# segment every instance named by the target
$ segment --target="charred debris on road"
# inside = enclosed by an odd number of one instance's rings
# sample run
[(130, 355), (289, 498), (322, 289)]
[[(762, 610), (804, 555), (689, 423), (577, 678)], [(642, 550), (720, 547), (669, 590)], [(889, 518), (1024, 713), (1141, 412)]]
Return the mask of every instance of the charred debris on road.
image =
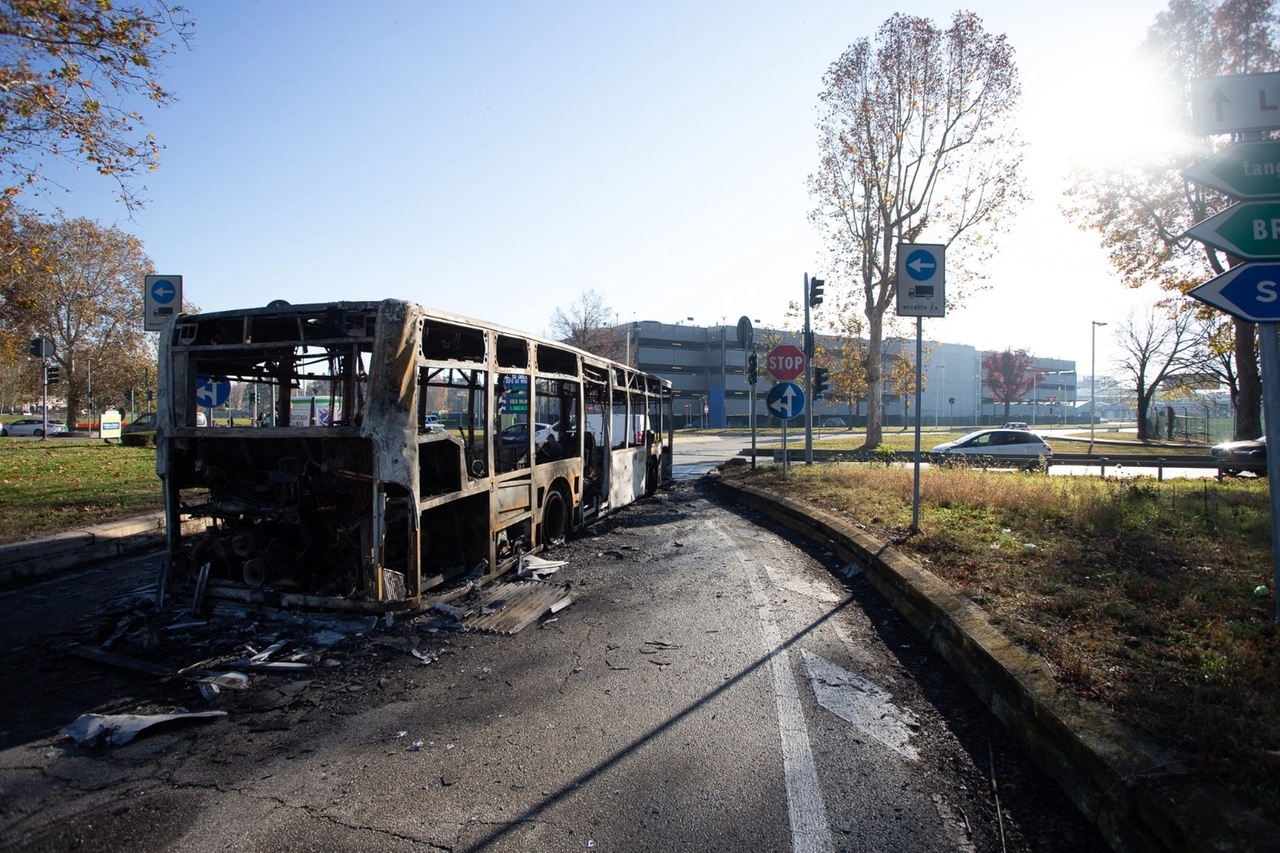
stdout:
[[(546, 579), (566, 563), (526, 555), (513, 579), (484, 586), (471, 582), (456, 590), (451, 603), (437, 601), (431, 611), (400, 620), (242, 608), (219, 602), (198, 610), (156, 608), (154, 584), (136, 588), (80, 619), (70, 638), (63, 634), (54, 648), (65, 655), (153, 680), (152, 698), (138, 700), (128, 713), (84, 713), (58, 730), (80, 746), (119, 746), (152, 728), (206, 723), (232, 715), (253, 714), (256, 729), (286, 729), (319, 716), (322, 695), (332, 696), (335, 688), (313, 689), (319, 672), (333, 671), (383, 650), (408, 655), (425, 667), (452, 653), (455, 636), (471, 631), (510, 636), (541, 620), (544, 625), (573, 602), (569, 584)], [(382, 680), (365, 665), (363, 675), (338, 686), (338, 691), (355, 694)]]

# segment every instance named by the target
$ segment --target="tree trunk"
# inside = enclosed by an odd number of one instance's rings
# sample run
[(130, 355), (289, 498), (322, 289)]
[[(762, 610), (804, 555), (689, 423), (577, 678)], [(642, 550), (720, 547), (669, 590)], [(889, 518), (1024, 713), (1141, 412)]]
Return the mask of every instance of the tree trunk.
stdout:
[[(1148, 411), (1155, 391), (1139, 388), (1136, 395), (1137, 419), (1137, 440), (1144, 442), (1150, 439), (1148, 419)], [(1096, 413), (1091, 413), (1091, 417), (1096, 421)]]
[(873, 311), (868, 311), (868, 340), (866, 380), (868, 409), (867, 413), (865, 449), (875, 450), (883, 441), (883, 385), (882, 362), (882, 318)]
[[(66, 388), (67, 413), (66, 422), (68, 429), (74, 431), (78, 420), (78, 414), (81, 404), (80, 392), (72, 378), (74, 375), (75, 359), (69, 354), (61, 366), (62, 375), (61, 379)], [(50, 396), (54, 395), (51, 388)]]
[(1233, 322), (1235, 331), (1235, 357), (1238, 386), (1234, 438), (1238, 440), (1256, 438), (1262, 434), (1261, 399), (1261, 380), (1258, 368), (1254, 325), (1236, 318)]

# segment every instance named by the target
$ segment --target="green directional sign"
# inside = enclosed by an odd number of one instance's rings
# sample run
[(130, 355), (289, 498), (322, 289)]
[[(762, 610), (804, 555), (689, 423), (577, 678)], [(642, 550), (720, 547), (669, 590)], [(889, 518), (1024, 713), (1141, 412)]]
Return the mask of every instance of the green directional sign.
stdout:
[(1192, 166), (1182, 173), (1186, 179), (1242, 200), (1280, 198), (1280, 139), (1237, 143)]
[(1217, 214), (1192, 226), (1185, 235), (1246, 260), (1280, 260), (1280, 201), (1268, 202), (1245, 202), (1233, 205)]

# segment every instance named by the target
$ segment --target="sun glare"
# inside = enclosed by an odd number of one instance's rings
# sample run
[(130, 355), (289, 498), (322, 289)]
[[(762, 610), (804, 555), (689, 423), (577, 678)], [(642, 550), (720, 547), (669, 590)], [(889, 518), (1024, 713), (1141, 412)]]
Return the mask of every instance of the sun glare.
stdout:
[(1155, 71), (1133, 57), (1113, 57), (1107, 62), (1082, 63), (1069, 78), (1052, 82), (1055, 96), (1052, 101), (1060, 106), (1040, 120), (1052, 119), (1052, 128), (1040, 125), (1036, 147), (1064, 169), (1074, 167), (1101, 168), (1157, 158), (1161, 153), (1185, 144), (1183, 132), (1173, 126), (1169, 110), (1170, 96)]

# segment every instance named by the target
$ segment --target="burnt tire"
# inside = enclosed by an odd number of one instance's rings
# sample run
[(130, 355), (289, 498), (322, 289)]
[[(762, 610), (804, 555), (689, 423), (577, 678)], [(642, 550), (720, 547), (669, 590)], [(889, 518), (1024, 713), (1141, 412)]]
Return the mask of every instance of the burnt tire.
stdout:
[(563, 542), (567, 535), (569, 522), (568, 506), (561, 492), (553, 489), (548, 494), (543, 507), (541, 523), (539, 527), (540, 543), (544, 549), (556, 543)]

